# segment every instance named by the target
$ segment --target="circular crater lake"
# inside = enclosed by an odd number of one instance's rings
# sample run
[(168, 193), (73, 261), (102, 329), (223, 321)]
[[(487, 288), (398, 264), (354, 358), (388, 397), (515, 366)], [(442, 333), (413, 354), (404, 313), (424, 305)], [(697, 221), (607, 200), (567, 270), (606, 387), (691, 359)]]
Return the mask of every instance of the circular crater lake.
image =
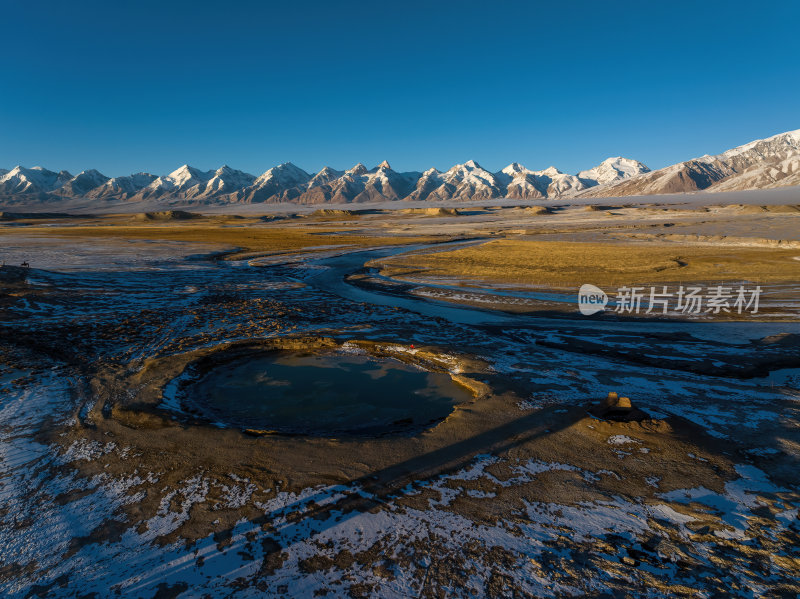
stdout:
[(446, 418), (457, 404), (469, 401), (474, 397), (470, 391), (452, 380), (447, 373), (430, 372), (394, 359), (354, 353), (331, 352), (314, 354), (283, 351), (268, 351), (236, 356), (197, 369), (198, 376), (183, 387), (182, 402), (187, 410), (220, 426), (316, 436), (378, 436), (411, 434), (429, 427)]

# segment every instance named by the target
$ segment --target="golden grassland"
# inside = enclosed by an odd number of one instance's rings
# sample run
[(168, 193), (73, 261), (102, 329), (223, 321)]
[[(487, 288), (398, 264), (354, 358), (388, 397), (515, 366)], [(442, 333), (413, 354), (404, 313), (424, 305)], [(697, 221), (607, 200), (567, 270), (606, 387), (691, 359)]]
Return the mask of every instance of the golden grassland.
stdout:
[(539, 285), (550, 287), (571, 287), (589, 282), (601, 285), (624, 285), (689, 282), (746, 281), (767, 283), (800, 281), (800, 250), (736, 247), (689, 246), (579, 242), (512, 240), (506, 239), (446, 252), (406, 254), (372, 262), (372, 266), (380, 266), (382, 274), (398, 278), (450, 278), (494, 283)]
[[(799, 282), (800, 276), (800, 249), (790, 249), (641, 242), (626, 243), (551, 241), (507, 238), (444, 252), (420, 252), (385, 258), (370, 264), (382, 267), (382, 274), (398, 278), (446, 278), (488, 283), (536, 285), (553, 288), (564, 288), (591, 282), (600, 285), (620, 285), (730, 281), (747, 281), (764, 283)], [(0, 229), (0, 234), (40, 235), (51, 238), (97, 239), (105, 241), (124, 240), (179, 241), (239, 248), (239, 253), (312, 251), (316, 248), (338, 245), (365, 247), (435, 242), (450, 239), (449, 235), (386, 235), (368, 231), (354, 232), (351, 224), (344, 228), (325, 219), (308, 218), (268, 223), (256, 218), (234, 218), (206, 217), (183, 221), (140, 221), (118, 216), (84, 220), (68, 224), (50, 223), (48, 227), (37, 223), (15, 229)]]
[(238, 247), (243, 252), (287, 252), (311, 249), (317, 246), (346, 245), (364, 247), (441, 241), (443, 237), (425, 236), (377, 236), (365, 234), (337, 233), (337, 228), (333, 227), (300, 225), (295, 223), (283, 226), (279, 225), (248, 224), (231, 226), (224, 226), (211, 222), (198, 223), (140, 224), (104, 224), (85, 226), (56, 226), (40, 227), (32, 226), (14, 231), (4, 230), (1, 234), (12, 233), (53, 237), (61, 237), (112, 240), (143, 240), (176, 241), (215, 244)]

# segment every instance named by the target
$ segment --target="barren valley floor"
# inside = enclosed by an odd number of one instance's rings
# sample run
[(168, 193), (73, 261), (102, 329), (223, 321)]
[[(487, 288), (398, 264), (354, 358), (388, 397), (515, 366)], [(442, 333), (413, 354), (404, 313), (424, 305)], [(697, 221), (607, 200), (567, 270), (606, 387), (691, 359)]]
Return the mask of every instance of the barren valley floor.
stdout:
[[(43, 219), (21, 217), (0, 221), (0, 349), (0, 592), (7, 596), (351, 596), (355, 597), (794, 596), (798, 595), (800, 409), (800, 202), (715, 204), (714, 196), (633, 203), (605, 198), (602, 205), (555, 203), (546, 209), (510, 205), (329, 210), (219, 216), (172, 213)], [(418, 421), (393, 405), (388, 416), (378, 408), (367, 434), (320, 430), (311, 411), (306, 435), (294, 411), (291, 432), (267, 425), (276, 413), (261, 411), (251, 427), (236, 400), (242, 382), (217, 377), (233, 399), (210, 406), (193, 396), (195, 381), (245, 362), (290, 354), (306, 360), (346, 356), (377, 383), (414, 375), (422, 394), (441, 393), (451, 382), (461, 389), (445, 414)], [(575, 295), (584, 282), (611, 292), (621, 286), (761, 286), (759, 313), (635, 314), (579, 315)], [(350, 421), (326, 403), (324, 422)], [(621, 402), (601, 405), (610, 392), (632, 400), (630, 410)], [(352, 410), (366, 409), (363, 398), (348, 397)]]

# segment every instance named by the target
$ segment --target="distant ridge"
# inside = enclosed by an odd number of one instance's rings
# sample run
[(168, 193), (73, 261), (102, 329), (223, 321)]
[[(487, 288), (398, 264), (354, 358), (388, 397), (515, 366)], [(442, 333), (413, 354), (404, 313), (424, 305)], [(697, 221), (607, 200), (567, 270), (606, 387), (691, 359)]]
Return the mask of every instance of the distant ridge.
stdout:
[(257, 177), (224, 165), (217, 170), (203, 171), (185, 164), (166, 176), (138, 173), (123, 177), (109, 178), (95, 170), (86, 170), (74, 176), (66, 171), (55, 172), (41, 167), (0, 169), (0, 206), (23, 207), (31, 202), (52, 210), (69, 201), (80, 199), (102, 207), (156, 203), (164, 207), (250, 204), (257, 203), (290, 203), (311, 205), (395, 201), (464, 201), (502, 198), (521, 199), (555, 199), (567, 197), (602, 197), (707, 191), (732, 191), (800, 185), (800, 134), (797, 130), (754, 141), (714, 156), (705, 156), (653, 171), (641, 162), (623, 157), (608, 158), (598, 165), (573, 175), (562, 172), (552, 166), (542, 170), (531, 170), (516, 162), (493, 174), (472, 159), (442, 172), (432, 168), (422, 172), (397, 172), (385, 161), (371, 169), (360, 163), (343, 172), (327, 166), (313, 175), (290, 163), (278, 164)]
[(764, 189), (800, 185), (800, 129), (745, 144), (714, 156), (707, 155), (623, 180), (617, 180), (584, 194), (593, 197), (607, 197), (688, 192), (707, 190), (712, 191), (738, 191), (752, 189)]

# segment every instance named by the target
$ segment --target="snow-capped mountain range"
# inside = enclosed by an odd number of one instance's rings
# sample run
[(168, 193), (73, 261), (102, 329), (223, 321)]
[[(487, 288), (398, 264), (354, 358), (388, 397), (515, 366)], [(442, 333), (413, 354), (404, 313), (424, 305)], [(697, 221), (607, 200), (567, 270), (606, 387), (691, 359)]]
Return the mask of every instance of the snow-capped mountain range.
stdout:
[(95, 170), (84, 171), (74, 176), (64, 170), (58, 173), (39, 167), (29, 168), (17, 167), (0, 175), (0, 201), (15, 198), (22, 201), (25, 197), (42, 199), (83, 198), (126, 203), (157, 200), (186, 204), (197, 203), (264, 203), (289, 202), (301, 204), (348, 203), (405, 200), (476, 200), (509, 197), (521, 199), (563, 197), (593, 187), (650, 171), (643, 163), (623, 158), (609, 158), (598, 166), (577, 175), (565, 174), (553, 167), (535, 172), (515, 163), (496, 173), (488, 171), (472, 160), (441, 172), (433, 168), (423, 172), (396, 172), (386, 161), (371, 169), (360, 163), (343, 172), (327, 166), (313, 175), (288, 162), (271, 168), (258, 177), (224, 166), (214, 171), (204, 171), (185, 165), (167, 175), (159, 176), (143, 173), (110, 179)]
[(595, 197), (629, 196), (702, 191), (737, 191), (751, 189), (762, 189), (800, 185), (800, 130), (795, 130), (745, 144), (716, 155), (707, 155), (643, 174), (614, 181), (589, 191), (585, 195)]
[(501, 198), (522, 199), (554, 199), (578, 196), (602, 197), (699, 191), (733, 190), (774, 187), (800, 184), (800, 134), (798, 130), (755, 141), (714, 156), (705, 156), (653, 171), (639, 161), (620, 157), (608, 158), (598, 165), (573, 175), (552, 167), (533, 171), (515, 162), (497, 172), (489, 172), (472, 159), (442, 172), (432, 168), (422, 172), (396, 172), (386, 161), (371, 169), (360, 163), (343, 172), (327, 166), (313, 175), (290, 163), (278, 164), (257, 177), (224, 165), (216, 170), (204, 171), (185, 165), (167, 175), (159, 176), (146, 173), (110, 178), (94, 170), (86, 170), (74, 176), (66, 171), (55, 172), (41, 167), (26, 168), (18, 166), (9, 171), (0, 168), (0, 203), (21, 205), (27, 202), (45, 202), (50, 205), (62, 200), (82, 199), (110, 204), (154, 201), (182, 205), (261, 203), (331, 204), (407, 200), (430, 201), (450, 200), (461, 201)]

